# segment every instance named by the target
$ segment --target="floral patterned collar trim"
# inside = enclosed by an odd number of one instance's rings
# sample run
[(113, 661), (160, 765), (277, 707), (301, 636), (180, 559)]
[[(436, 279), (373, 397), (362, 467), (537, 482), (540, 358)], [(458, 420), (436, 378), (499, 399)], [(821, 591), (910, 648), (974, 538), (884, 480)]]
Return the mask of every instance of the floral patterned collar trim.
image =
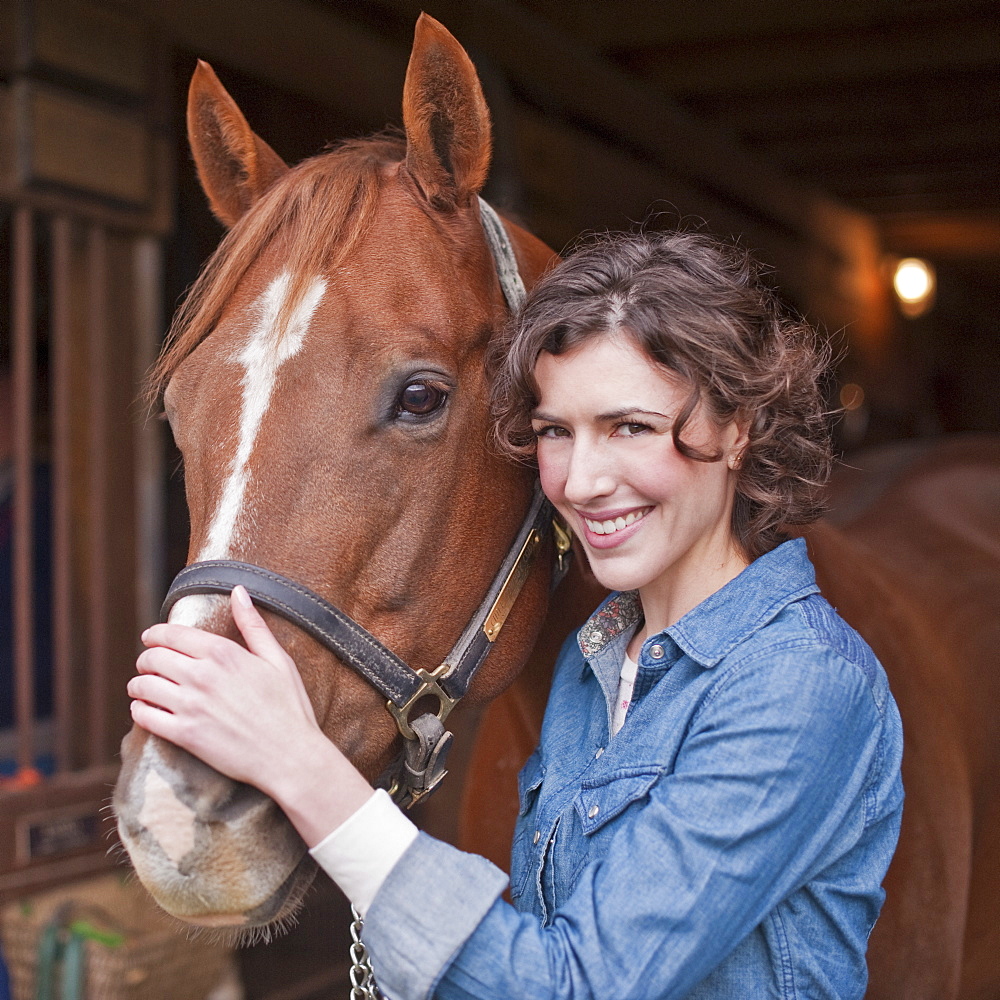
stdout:
[(589, 658), (601, 651), (608, 643), (627, 629), (637, 624), (642, 619), (642, 609), (638, 591), (625, 591), (613, 595), (591, 616), (578, 633), (578, 644), (584, 656)]

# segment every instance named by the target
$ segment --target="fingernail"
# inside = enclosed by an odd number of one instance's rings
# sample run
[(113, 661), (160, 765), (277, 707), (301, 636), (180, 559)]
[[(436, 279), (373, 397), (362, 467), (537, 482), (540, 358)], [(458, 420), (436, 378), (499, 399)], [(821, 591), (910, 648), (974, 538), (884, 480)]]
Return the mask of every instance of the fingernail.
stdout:
[(141, 633), (140, 640), (145, 641), (149, 635), (150, 629), (147, 628)]
[(233, 592), (238, 602), (243, 606), (248, 608), (253, 606), (249, 593), (242, 585), (238, 585), (234, 588)]

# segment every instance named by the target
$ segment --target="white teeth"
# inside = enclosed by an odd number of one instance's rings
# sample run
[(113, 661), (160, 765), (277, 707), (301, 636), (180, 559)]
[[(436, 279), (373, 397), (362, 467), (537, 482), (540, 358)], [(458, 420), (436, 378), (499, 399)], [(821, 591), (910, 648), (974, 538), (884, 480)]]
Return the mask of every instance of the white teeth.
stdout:
[(649, 510), (632, 511), (624, 517), (620, 516), (613, 520), (597, 521), (584, 518), (585, 523), (591, 532), (600, 535), (610, 534), (629, 526), (644, 516)]

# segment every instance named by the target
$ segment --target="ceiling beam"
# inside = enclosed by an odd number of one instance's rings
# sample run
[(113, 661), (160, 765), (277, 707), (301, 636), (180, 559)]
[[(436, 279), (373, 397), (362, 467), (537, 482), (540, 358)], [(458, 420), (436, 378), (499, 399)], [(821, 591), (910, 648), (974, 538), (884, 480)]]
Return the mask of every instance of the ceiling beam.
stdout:
[(287, 91), (352, 112), (356, 120), (385, 124), (401, 120), (401, 95), (408, 50), (384, 40), (333, 11), (306, 0), (170, 0), (102, 0), (105, 6), (122, 10), (151, 24), (175, 43), (208, 60), (217, 60), (248, 74), (257, 76)]
[(937, 215), (933, 218), (905, 217), (885, 221), (880, 227), (887, 248), (901, 255), (920, 255), (935, 259), (992, 261), (1000, 263), (1000, 211), (988, 216), (978, 212), (973, 214), (954, 213)]
[(847, 82), (900, 76), (1000, 67), (1000, 47), (997, 43), (997, 18), (995, 10), (926, 23), (903, 20), (869, 29), (863, 35), (851, 31), (795, 34), (778, 33), (762, 38), (734, 38), (716, 43), (681, 46), (658, 46), (631, 52), (625, 62), (629, 70), (653, 83), (661, 92), (671, 94), (705, 94), (760, 90), (804, 84)]
[(963, 123), (981, 129), (1000, 121), (1000, 66), (980, 71), (897, 77), (891, 80), (844, 82), (835, 87), (803, 85), (769, 90), (765, 101), (758, 92), (734, 92), (686, 96), (682, 102), (701, 120), (750, 142), (774, 138), (864, 132), (886, 127), (916, 130)]
[(940, 22), (961, 12), (994, 10), (991, 0), (922, 0), (921, 4), (902, 7), (897, 0), (838, 0), (834, 2), (806, 3), (801, 0), (769, 0), (765, 3), (748, 3), (744, 0), (713, 0), (709, 3), (692, 4), (686, 0), (661, 0), (655, 4), (645, 0), (615, 0), (611, 2), (567, 3), (563, 0), (524, 0), (524, 6), (565, 32), (582, 39), (594, 52), (730, 40), (735, 36), (746, 38), (768, 37), (777, 33), (864, 30), (902, 20)]

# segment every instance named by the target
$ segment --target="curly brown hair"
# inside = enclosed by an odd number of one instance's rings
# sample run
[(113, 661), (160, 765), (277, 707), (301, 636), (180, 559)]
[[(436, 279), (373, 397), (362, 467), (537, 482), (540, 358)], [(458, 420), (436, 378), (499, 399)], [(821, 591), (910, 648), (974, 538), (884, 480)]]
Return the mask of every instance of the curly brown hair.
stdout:
[(541, 353), (564, 354), (593, 336), (617, 331), (632, 338), (650, 359), (691, 386), (691, 392), (672, 429), (675, 446), (687, 458), (716, 462), (723, 456), (698, 452), (681, 438), (686, 424), (700, 404), (721, 427), (736, 419), (748, 427), (748, 442), (738, 469), (731, 529), (735, 541), (751, 561), (780, 543), (788, 527), (810, 523), (824, 512), (823, 492), (833, 461), (823, 386), (830, 364), (830, 347), (807, 322), (789, 312), (762, 280), (760, 266), (744, 250), (699, 232), (617, 233), (592, 238), (538, 281), (519, 314), (495, 345), (491, 357), (496, 440), (507, 455), (533, 463), (536, 448), (530, 418), (539, 398), (533, 370)]

